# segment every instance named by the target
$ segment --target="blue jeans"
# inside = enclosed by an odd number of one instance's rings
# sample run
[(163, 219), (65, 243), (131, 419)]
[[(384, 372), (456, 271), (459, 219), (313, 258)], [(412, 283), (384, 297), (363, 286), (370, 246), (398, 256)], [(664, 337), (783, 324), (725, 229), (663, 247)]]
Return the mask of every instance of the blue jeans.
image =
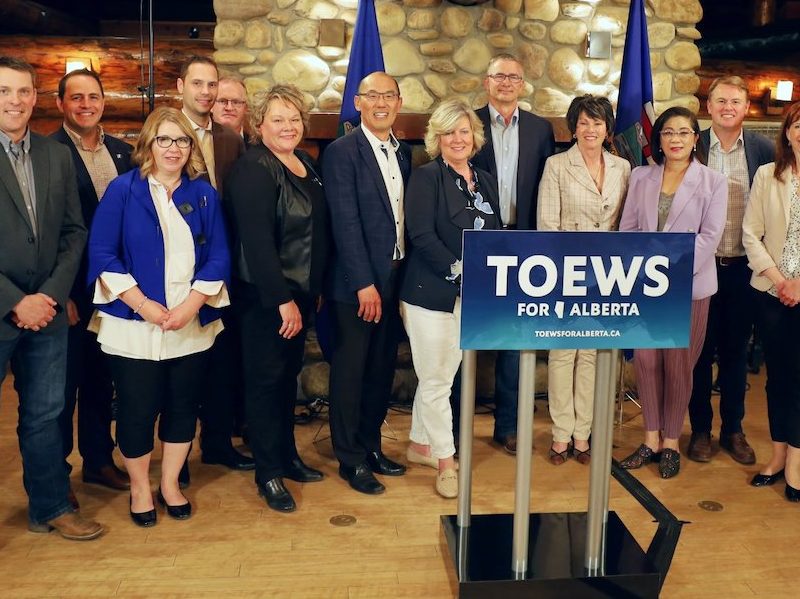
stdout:
[(519, 379), (519, 365), (520, 355), (519, 351), (509, 350), (499, 350), (497, 354), (495, 366), (495, 418), (494, 437), (499, 439), (507, 436), (516, 434), (518, 409)]
[(0, 383), (5, 376), (5, 366), (10, 361), (15, 380), (14, 385), (19, 397), (19, 416), (17, 432), (22, 459), (24, 486), (29, 498), (29, 521), (35, 524), (42, 524), (73, 510), (68, 500), (69, 480), (64, 464), (61, 435), (58, 423), (59, 416), (64, 406), (64, 392), (66, 375), (67, 328), (59, 330), (40, 332), (25, 331), (13, 340), (0, 340)]

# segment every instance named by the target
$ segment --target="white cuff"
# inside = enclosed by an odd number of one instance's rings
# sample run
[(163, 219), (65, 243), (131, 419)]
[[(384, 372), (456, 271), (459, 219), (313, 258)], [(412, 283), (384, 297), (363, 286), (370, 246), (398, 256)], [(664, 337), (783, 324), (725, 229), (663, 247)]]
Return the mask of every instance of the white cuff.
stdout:
[(96, 304), (105, 304), (110, 303), (118, 299), (120, 294), (138, 285), (137, 281), (129, 273), (114, 273), (105, 271), (96, 279), (93, 301)]
[(209, 297), (205, 304), (214, 308), (222, 308), (230, 305), (230, 301), (227, 287), (223, 281), (208, 281), (196, 280), (192, 285), (192, 289)]

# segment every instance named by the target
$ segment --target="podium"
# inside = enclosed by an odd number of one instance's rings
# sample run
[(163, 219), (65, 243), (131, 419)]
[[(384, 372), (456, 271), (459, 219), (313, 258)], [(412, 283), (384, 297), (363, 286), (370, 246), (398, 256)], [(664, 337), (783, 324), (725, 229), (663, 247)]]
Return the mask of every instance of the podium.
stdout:
[[(462, 367), (458, 515), (441, 516), (441, 523), (459, 585), (459, 598), (593, 598), (658, 597), (676, 547), (682, 524), (641, 484), (612, 460), (613, 419), (619, 352), (622, 347), (685, 347), (688, 343), (694, 235), (679, 233), (584, 233), (513, 231), (464, 231), (462, 303)], [(556, 348), (597, 348), (589, 496), (586, 513), (529, 513), (536, 350)], [(514, 514), (471, 515), (473, 429), (477, 349), (520, 349), (515, 498)], [(612, 474), (658, 522), (658, 529), (647, 551), (638, 544), (617, 514), (608, 510), (610, 483)], [(591, 265), (595, 272), (576, 271), (575, 265)], [(573, 283), (585, 281), (583, 289)]]

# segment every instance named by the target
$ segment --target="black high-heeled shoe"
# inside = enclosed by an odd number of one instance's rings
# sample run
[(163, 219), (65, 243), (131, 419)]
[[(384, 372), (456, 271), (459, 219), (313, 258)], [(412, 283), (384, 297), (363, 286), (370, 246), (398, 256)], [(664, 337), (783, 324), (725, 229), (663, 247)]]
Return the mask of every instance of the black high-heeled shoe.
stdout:
[(157, 499), (160, 505), (165, 508), (167, 513), (171, 518), (179, 520), (185, 520), (191, 517), (192, 511), (192, 507), (191, 502), (187, 501), (185, 504), (174, 506), (167, 504), (160, 487), (158, 488)]
[(151, 527), (157, 524), (157, 513), (155, 508), (145, 512), (133, 512), (132, 507), (132, 497), (130, 497), (130, 506), (129, 511), (131, 519), (137, 526), (144, 527)]
[(793, 502), (800, 502), (800, 489), (793, 488), (787, 483), (785, 487), (785, 496), (788, 501)]

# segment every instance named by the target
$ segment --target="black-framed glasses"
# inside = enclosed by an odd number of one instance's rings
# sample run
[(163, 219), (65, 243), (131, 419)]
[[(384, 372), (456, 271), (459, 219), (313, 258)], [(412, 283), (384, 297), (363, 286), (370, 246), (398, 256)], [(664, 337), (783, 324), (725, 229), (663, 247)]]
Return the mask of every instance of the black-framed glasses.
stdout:
[(373, 91), (362, 93), (358, 93), (357, 95), (371, 102), (375, 102), (381, 99), (387, 102), (394, 102), (400, 97), (398, 93), (393, 91), (387, 92), (382, 93)]
[(515, 84), (520, 83), (523, 79), (522, 77), (516, 74), (496, 73), (497, 74), (488, 75), (488, 77), (492, 79), (497, 83), (504, 83), (507, 79), (510, 83)]
[(174, 144), (181, 149), (186, 149), (192, 146), (192, 140), (189, 136), (184, 136), (176, 138), (172, 138), (168, 136), (156, 136), (155, 141), (158, 146), (165, 149), (170, 147)]
[(236, 108), (239, 108), (246, 104), (246, 101), (235, 99), (231, 99), (219, 98), (215, 100), (216, 104), (223, 106), (230, 105)]

